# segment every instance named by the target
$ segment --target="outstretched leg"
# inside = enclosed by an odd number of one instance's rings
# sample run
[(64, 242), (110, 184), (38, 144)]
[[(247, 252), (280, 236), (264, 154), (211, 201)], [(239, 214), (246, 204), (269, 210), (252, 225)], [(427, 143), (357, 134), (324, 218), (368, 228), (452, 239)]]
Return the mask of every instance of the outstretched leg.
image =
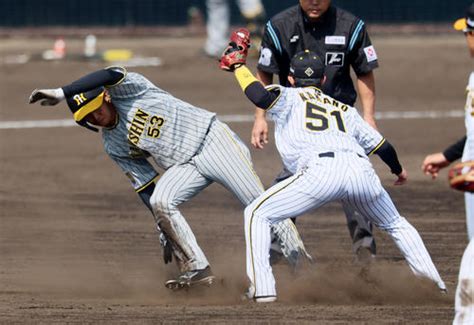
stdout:
[[(237, 135), (225, 124), (217, 120), (213, 123), (207, 137), (202, 151), (192, 159), (201, 174), (208, 178), (221, 184), (229, 190), (234, 193), (244, 206), (248, 205), (258, 197), (264, 190), (259, 178), (253, 168), (249, 150)], [(272, 231), (275, 235), (284, 255), (291, 265), (295, 265), (300, 258), (311, 258), (307, 252), (296, 228), (290, 220), (284, 220), (280, 223), (276, 223), (271, 226)]]
[(377, 176), (371, 167), (353, 172), (356, 177), (351, 177), (349, 181), (348, 188), (350, 189), (347, 202), (353, 206), (363, 215), (370, 220), (378, 227), (382, 230), (388, 233), (397, 246), (408, 263), (410, 268), (416, 275), (426, 277), (436, 283), (440, 289), (445, 290), (446, 288), (417, 230), (404, 218), (400, 215), (387, 192), (383, 188)]

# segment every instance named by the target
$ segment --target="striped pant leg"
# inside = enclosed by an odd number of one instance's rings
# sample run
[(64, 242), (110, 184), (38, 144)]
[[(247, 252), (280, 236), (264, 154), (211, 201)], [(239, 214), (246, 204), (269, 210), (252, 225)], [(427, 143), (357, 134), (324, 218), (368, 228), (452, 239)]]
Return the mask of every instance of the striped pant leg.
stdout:
[[(200, 154), (193, 158), (200, 172), (207, 177), (221, 184), (229, 190), (234, 193), (244, 206), (248, 205), (258, 197), (264, 191), (263, 186), (253, 167), (249, 150), (242, 141), (226, 124), (216, 121), (212, 127), (208, 136), (210, 140), (205, 146)], [(310, 256), (306, 252), (306, 250), (297, 230), (291, 220), (283, 220), (282, 222), (271, 225), (272, 231), (276, 237), (284, 255), (293, 266), (301, 256)]]
[(469, 193), (467, 192), (464, 194), (465, 198), (466, 217), (467, 227), (468, 239), (471, 240), (474, 238), (474, 193)]
[(453, 324), (457, 325), (466, 324), (474, 324), (474, 240), (471, 240), (468, 245), (463, 255), (460, 268), (457, 288), (455, 298), (455, 316)]
[(202, 176), (192, 164), (186, 164), (182, 165), (176, 165), (168, 169), (162, 176), (157, 183), (150, 201), (155, 213), (156, 221), (159, 227), (171, 241), (181, 272), (205, 268), (209, 264), (192, 231), (189, 225), (179, 210), (178, 205), (190, 199), (209, 185), (211, 181)]
[(399, 214), (389, 195), (382, 186), (374, 171), (366, 169), (363, 173), (359, 173), (358, 177), (350, 180), (352, 192), (348, 200), (358, 211), (369, 219), (378, 227), (389, 234), (405, 258), (410, 268), (416, 275), (425, 277), (430, 279), (436, 283), (440, 289), (445, 289), (445, 285), (440, 276), (418, 232), (408, 221)]
[(300, 171), (291, 177), (271, 187), (245, 209), (245, 227), (247, 274), (250, 281), (252, 290), (256, 297), (269, 296), (276, 296), (275, 281), (269, 261), (269, 251), (271, 242), (270, 233), (270, 227), (273, 223), (301, 215), (326, 203), (339, 198), (341, 194), (340, 187), (342, 176), (332, 174), (329, 169), (322, 169), (318, 166), (318, 173), (320, 177), (308, 176), (308, 169)]

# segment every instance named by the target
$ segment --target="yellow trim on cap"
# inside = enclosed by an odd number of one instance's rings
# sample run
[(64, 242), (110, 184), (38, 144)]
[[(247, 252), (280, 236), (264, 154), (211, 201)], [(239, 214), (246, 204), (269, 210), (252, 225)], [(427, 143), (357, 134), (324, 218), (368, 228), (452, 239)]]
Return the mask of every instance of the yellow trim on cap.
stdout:
[(467, 25), (466, 18), (459, 18), (461, 19), (456, 20), (454, 24), (453, 25), (454, 29), (457, 30), (462, 31), (466, 29), (467, 27)]
[(98, 95), (98, 96), (74, 113), (74, 120), (78, 122), (85, 118), (88, 114), (100, 108), (103, 102), (104, 98), (104, 92), (103, 92)]

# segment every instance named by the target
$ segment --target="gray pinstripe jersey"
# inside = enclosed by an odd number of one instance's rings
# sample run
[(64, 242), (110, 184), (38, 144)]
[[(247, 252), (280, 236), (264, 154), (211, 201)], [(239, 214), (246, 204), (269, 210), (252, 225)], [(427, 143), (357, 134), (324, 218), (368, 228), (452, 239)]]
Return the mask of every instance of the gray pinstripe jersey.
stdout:
[(151, 156), (160, 168), (167, 169), (176, 164), (184, 163), (190, 160), (201, 147), (210, 125), (211, 121), (215, 118), (215, 114), (199, 108), (174, 97), (170, 94), (156, 86), (143, 76), (137, 73), (128, 73), (122, 82), (108, 89), (110, 96), (118, 114), (118, 124), (112, 129), (103, 129), (103, 140), (105, 150), (109, 155), (122, 169), (130, 179), (134, 188), (138, 190), (152, 180), (157, 174), (151, 164), (145, 158)]

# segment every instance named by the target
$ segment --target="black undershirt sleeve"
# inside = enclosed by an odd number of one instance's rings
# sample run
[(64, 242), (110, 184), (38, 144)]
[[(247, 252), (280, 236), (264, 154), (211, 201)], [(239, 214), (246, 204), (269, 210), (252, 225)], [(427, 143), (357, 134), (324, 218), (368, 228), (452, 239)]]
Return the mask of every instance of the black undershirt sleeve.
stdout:
[(391, 170), (392, 174), (399, 175), (402, 171), (402, 167), (398, 159), (397, 153), (396, 152), (393, 146), (387, 141), (385, 141), (375, 153), (376, 154), (384, 161), (384, 163), (388, 165)]
[(69, 97), (74, 95), (80, 93), (88, 91), (104, 86), (108, 86), (113, 85), (120, 81), (124, 76), (122, 72), (110, 69), (102, 69), (89, 74), (81, 78), (66, 86), (62, 87), (65, 97)]
[(463, 152), (465, 144), (467, 140), (467, 136), (464, 136), (464, 137), (443, 151), (443, 154), (448, 161), (452, 162), (462, 157)]
[(150, 199), (152, 195), (155, 188), (155, 184), (156, 183), (152, 182), (150, 184), (141, 190), (138, 194), (142, 200), (144, 204), (148, 207), (151, 212), (153, 213), (153, 210), (150, 203)]
[(262, 109), (267, 109), (272, 106), (272, 105), (277, 98), (278, 94), (272, 91), (268, 91), (260, 82), (255, 81), (249, 85), (245, 88), (245, 94), (250, 101), (256, 106)]

